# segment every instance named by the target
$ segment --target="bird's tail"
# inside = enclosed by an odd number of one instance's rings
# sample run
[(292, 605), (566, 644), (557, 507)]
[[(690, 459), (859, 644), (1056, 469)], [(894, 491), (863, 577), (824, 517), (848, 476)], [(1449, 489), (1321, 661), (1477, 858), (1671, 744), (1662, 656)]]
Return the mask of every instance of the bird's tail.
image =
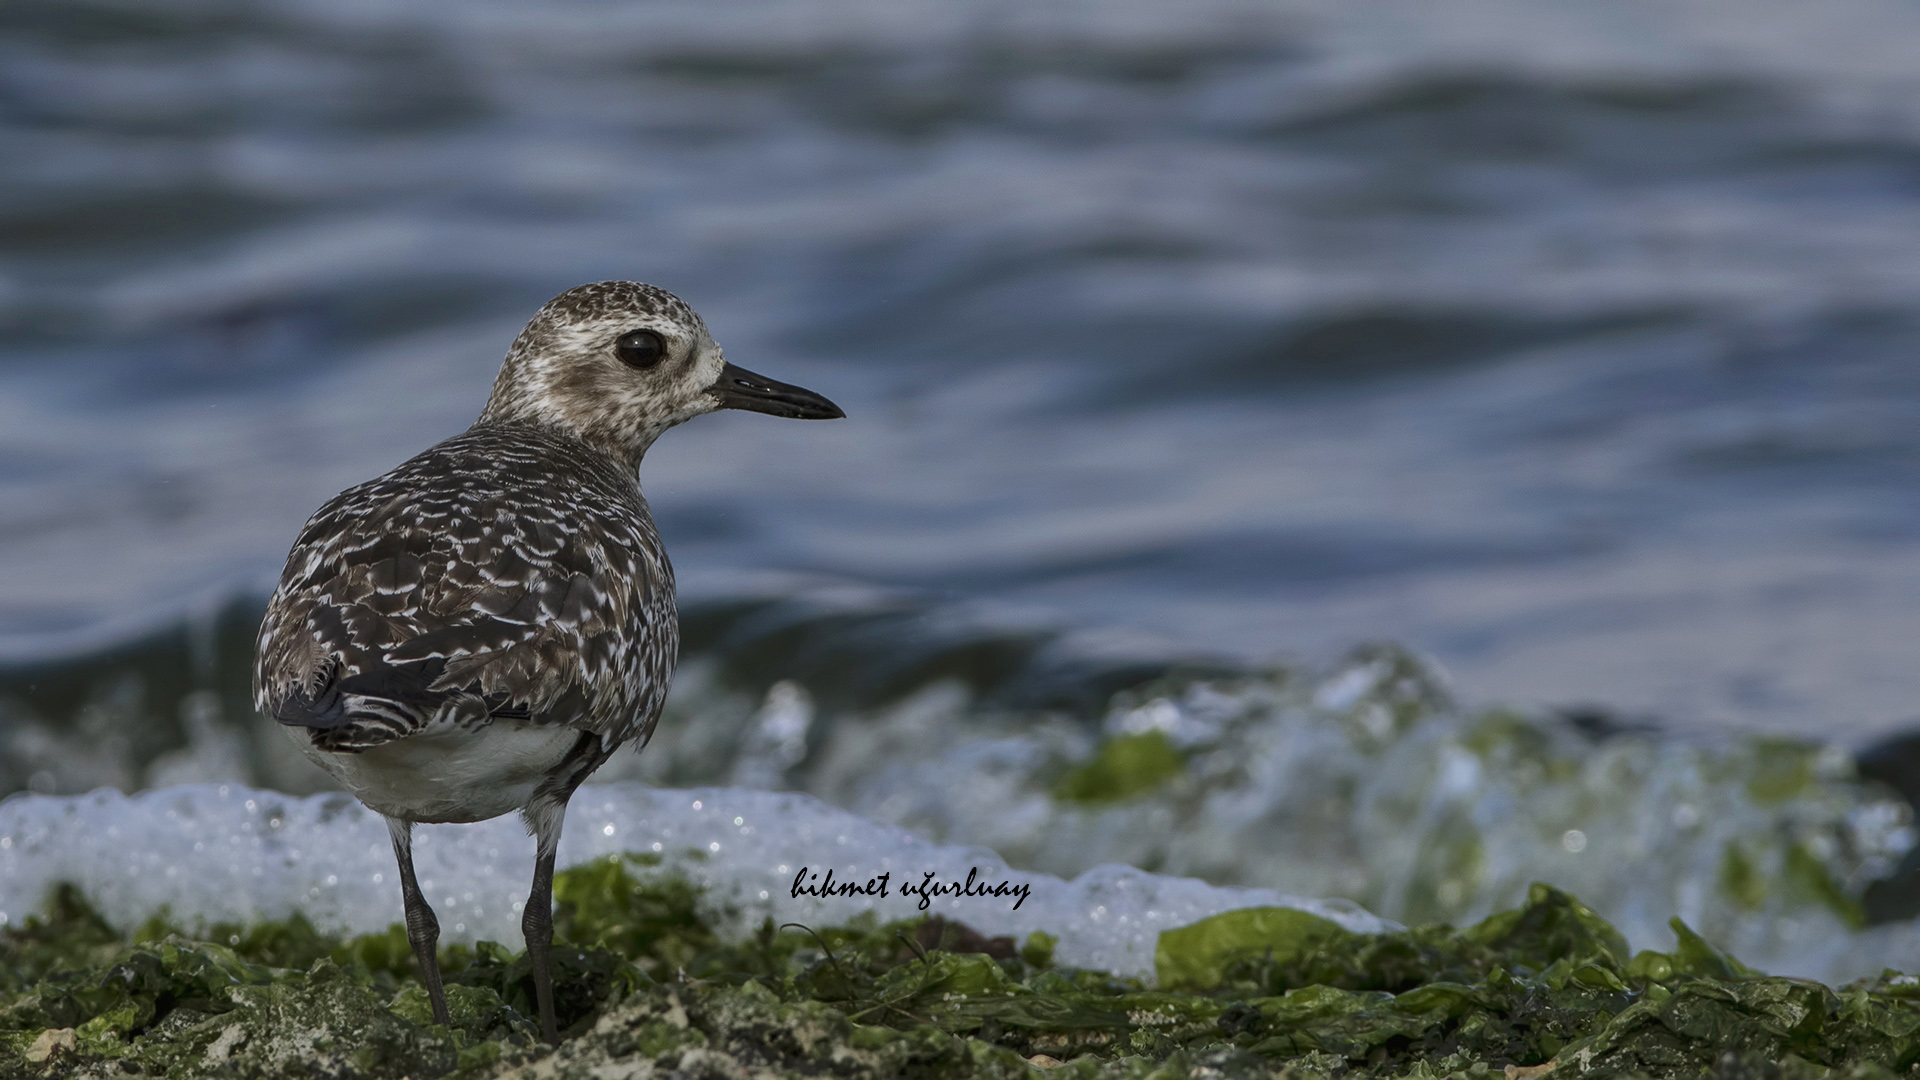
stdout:
[(325, 750), (352, 753), (418, 733), (430, 725), (467, 719), (483, 724), (491, 715), (486, 703), (470, 690), (434, 689), (434, 684), (445, 671), (446, 661), (438, 657), (398, 664), (380, 663), (341, 677), (342, 660), (332, 658), (318, 690), (310, 694), (298, 686), (276, 705), (272, 715), (280, 724), (308, 729), (314, 746)]

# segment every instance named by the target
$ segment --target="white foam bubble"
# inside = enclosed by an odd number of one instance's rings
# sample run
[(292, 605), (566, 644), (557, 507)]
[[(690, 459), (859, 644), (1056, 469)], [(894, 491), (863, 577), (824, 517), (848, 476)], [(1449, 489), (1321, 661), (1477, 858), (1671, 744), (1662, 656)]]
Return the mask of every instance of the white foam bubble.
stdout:
[[(932, 880), (1028, 888), (1028, 896), (939, 896), (924, 907), (991, 935), (1049, 932), (1060, 938), (1055, 956), (1065, 965), (1149, 975), (1158, 932), (1234, 908), (1272, 904), (1312, 911), (1357, 932), (1376, 932), (1390, 925), (1346, 901), (1302, 899), (1267, 889), (1225, 887), (1113, 865), (1093, 868), (1072, 880), (1015, 870), (989, 850), (930, 843), (899, 828), (870, 821), (803, 795), (728, 788), (657, 790), (633, 784), (583, 786), (571, 804), (558, 862), (564, 867), (613, 852), (655, 853), (707, 890), (709, 909), (740, 934), (765, 917), (824, 926), (872, 909), (884, 920), (920, 914), (920, 898), (899, 889)], [(401, 919), (397, 875), (382, 819), (339, 794), (300, 798), (234, 785), (191, 785), (125, 795), (108, 789), (77, 797), (21, 795), (0, 803), (0, 911), (12, 922), (39, 908), (54, 882), (79, 884), (113, 925), (128, 928), (163, 908), (187, 925), (284, 917), (298, 909), (323, 930), (344, 933), (377, 931)], [(437, 912), (445, 941), (516, 940), (532, 865), (532, 843), (513, 816), (471, 825), (422, 826), (416, 833), (415, 860), (421, 885)], [(793, 896), (801, 868), (861, 885), (886, 874), (888, 896)]]

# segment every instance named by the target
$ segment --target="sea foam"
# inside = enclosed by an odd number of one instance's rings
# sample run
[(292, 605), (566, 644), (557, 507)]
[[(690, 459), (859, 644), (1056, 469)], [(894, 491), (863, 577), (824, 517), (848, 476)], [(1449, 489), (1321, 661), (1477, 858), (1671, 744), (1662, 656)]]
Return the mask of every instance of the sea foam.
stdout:
[[(1305, 899), (1262, 888), (1221, 887), (1118, 865), (1096, 866), (1071, 880), (1014, 869), (990, 850), (931, 843), (897, 827), (870, 821), (807, 796), (732, 788), (661, 790), (625, 783), (582, 787), (571, 804), (558, 859), (563, 867), (617, 852), (660, 856), (662, 871), (681, 873), (705, 889), (708, 914), (733, 933), (743, 933), (766, 918), (820, 925), (841, 922), (869, 909), (884, 920), (935, 912), (991, 935), (1055, 934), (1059, 963), (1138, 976), (1151, 973), (1158, 932), (1234, 908), (1271, 904), (1310, 911), (1360, 933), (1393, 926), (1348, 901)], [(126, 929), (162, 909), (185, 926), (284, 917), (298, 910), (322, 930), (348, 934), (382, 930), (402, 916), (396, 870), (383, 819), (343, 794), (297, 797), (225, 783), (182, 786), (127, 795), (105, 789), (73, 798), (21, 794), (0, 804), (0, 921), (17, 922), (40, 907), (55, 882), (80, 885), (110, 923)], [(421, 886), (438, 913), (444, 941), (516, 940), (532, 867), (532, 842), (514, 816), (468, 825), (422, 826), (413, 846)], [(862, 885), (886, 873), (887, 896), (795, 896), (794, 883), (803, 868)], [(925, 884), (931, 871), (934, 881), (1029, 887), (1024, 897), (945, 894), (926, 905), (899, 886)]]

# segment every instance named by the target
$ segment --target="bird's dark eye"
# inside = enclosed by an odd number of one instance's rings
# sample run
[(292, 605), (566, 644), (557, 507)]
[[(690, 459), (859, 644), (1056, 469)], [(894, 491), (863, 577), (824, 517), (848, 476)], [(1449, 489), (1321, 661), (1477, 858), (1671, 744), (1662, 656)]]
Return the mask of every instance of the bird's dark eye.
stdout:
[(649, 330), (634, 330), (623, 335), (616, 341), (616, 353), (623, 362), (636, 369), (650, 368), (658, 363), (666, 354), (665, 343), (659, 334)]

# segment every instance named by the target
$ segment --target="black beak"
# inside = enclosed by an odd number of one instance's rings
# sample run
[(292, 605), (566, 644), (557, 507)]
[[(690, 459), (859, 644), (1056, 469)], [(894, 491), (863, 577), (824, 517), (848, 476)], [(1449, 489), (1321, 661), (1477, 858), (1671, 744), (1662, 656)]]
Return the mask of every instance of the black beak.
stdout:
[(782, 417), (802, 419), (828, 419), (843, 418), (845, 414), (839, 407), (821, 395), (799, 387), (775, 381), (727, 363), (711, 391), (719, 400), (721, 407), (759, 412)]

